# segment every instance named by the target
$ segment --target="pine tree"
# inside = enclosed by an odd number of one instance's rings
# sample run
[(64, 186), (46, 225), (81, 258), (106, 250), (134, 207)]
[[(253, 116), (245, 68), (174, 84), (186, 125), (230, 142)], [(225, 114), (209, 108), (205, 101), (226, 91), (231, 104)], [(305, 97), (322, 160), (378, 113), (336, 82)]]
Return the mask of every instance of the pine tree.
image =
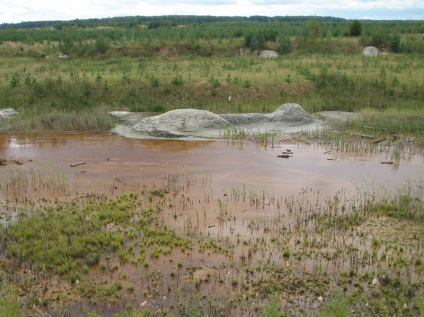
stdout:
[(357, 20), (354, 20), (351, 25), (350, 28), (350, 36), (360, 36), (362, 32), (362, 27), (361, 23)]

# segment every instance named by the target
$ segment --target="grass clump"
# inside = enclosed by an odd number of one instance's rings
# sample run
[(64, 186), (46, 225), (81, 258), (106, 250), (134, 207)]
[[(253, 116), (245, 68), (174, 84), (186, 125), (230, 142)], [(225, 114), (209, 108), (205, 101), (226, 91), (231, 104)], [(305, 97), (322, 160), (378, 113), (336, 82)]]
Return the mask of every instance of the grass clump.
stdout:
[(77, 111), (72, 111), (54, 110), (50, 111), (46, 109), (47, 112), (43, 113), (41, 111), (38, 113), (26, 113), (17, 117), (11, 118), (4, 123), (0, 128), (0, 132), (4, 133), (23, 132), (27, 133), (34, 132), (42, 133), (65, 132), (100, 132), (107, 131), (114, 127), (118, 120), (111, 116), (105, 108), (99, 108), (95, 110), (94, 109)]
[(393, 218), (414, 220), (420, 222), (424, 221), (424, 209), (422, 197), (417, 197), (408, 193), (399, 193), (398, 195), (390, 196), (383, 199), (373, 204), (372, 209), (371, 209), (375, 214), (388, 216)]
[[(192, 249), (192, 243), (190, 239), (178, 236), (175, 232), (157, 221), (159, 211), (155, 211), (151, 208), (140, 208), (141, 202), (133, 197), (126, 195), (107, 201), (89, 201), (81, 207), (75, 202), (37, 209), (30, 214), (22, 214), (18, 221), (7, 228), (0, 228), (7, 241), (6, 246), (10, 253), (21, 261), (30, 262), (43, 271), (51, 271), (72, 276), (77, 272), (87, 273), (90, 266), (99, 262), (101, 256), (107, 254), (114, 254), (126, 262), (129, 258), (129, 254), (134, 252), (133, 240), (141, 233), (140, 239), (135, 240), (143, 247), (139, 247), (140, 256), (145, 256), (147, 247), (152, 258), (156, 258), (163, 254), (170, 254), (175, 246), (184, 249)], [(133, 221), (134, 217), (138, 220)]]
[(347, 300), (343, 293), (340, 291), (338, 291), (333, 293), (329, 302), (325, 304), (321, 311), (320, 316), (333, 317), (346, 317), (351, 316), (350, 305), (349, 305)]
[(68, 208), (60, 210), (53, 208), (46, 208), (46, 210), (39, 209), (30, 215), (21, 219), (8, 230), (10, 234), (10, 249), (12, 254), (25, 261), (32, 261), (38, 267), (47, 270), (52, 270), (60, 274), (67, 273), (76, 268), (79, 262), (84, 262), (87, 264), (95, 264), (98, 260), (98, 252), (106, 249), (112, 242), (122, 244), (122, 238), (102, 232), (99, 219), (85, 219), (84, 214), (79, 214), (73, 213)]
[(357, 119), (348, 121), (343, 128), (363, 131), (366, 129), (370, 132), (384, 134), (396, 133), (399, 134), (413, 134), (418, 137), (422, 138), (424, 134), (424, 109), (416, 107), (418, 108), (398, 109), (400, 108), (390, 108), (383, 112), (374, 110), (369, 108), (365, 109)]
[(8, 284), (3, 284), (0, 280), (0, 316), (17, 317), (22, 316), (22, 309), (21, 311), (22, 304), (19, 300), (18, 292), (19, 291), (12, 286)]

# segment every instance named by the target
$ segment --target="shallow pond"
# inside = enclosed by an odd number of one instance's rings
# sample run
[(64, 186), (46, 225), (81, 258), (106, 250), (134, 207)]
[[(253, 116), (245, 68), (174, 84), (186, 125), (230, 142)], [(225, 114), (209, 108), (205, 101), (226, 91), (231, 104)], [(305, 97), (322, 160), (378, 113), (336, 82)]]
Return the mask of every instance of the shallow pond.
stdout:
[[(315, 220), (317, 215), (323, 219), (335, 211), (334, 203), (350, 207), (364, 199), (364, 194), (356, 196), (358, 192), (367, 194), (396, 192), (401, 188), (413, 191), (423, 190), (424, 162), (422, 155), (410, 155), (392, 162), (384, 151), (374, 151), (379, 154), (360, 155), (344, 154), (326, 147), (301, 143), (276, 143), (274, 147), (245, 142), (219, 141), (199, 141), (130, 139), (114, 135), (69, 135), (53, 137), (34, 135), (30, 136), (0, 136), (0, 158), (20, 161), (23, 165), (0, 166), (0, 203), (5, 206), (10, 202), (28, 199), (46, 203), (84, 196), (88, 194), (115, 196), (130, 192), (142, 193), (155, 196), (154, 192), (163, 189), (170, 195), (155, 198), (163, 209), (160, 219), (180, 232), (195, 238), (213, 236), (225, 244), (227, 240), (238, 241), (231, 259), (223, 255), (206, 255), (193, 251), (189, 255), (175, 250), (171, 256), (162, 256), (154, 261), (155, 268), (167, 273), (162, 276), (162, 286), (174, 283), (169, 272), (175, 272), (177, 262), (185, 263), (179, 281), (186, 279), (185, 267), (204, 267), (196, 273), (204, 280), (212, 266), (218, 267), (217, 283), (201, 287), (206, 294), (222, 281), (222, 272), (230, 274), (224, 281), (236, 278), (242, 281), (239, 270), (228, 266), (250, 258), (250, 250), (259, 250), (250, 260), (254, 263), (266, 262), (281, 265), (287, 262), (282, 250), (288, 248), (304, 255), (303, 259), (290, 257), (296, 277), (303, 277), (305, 272), (316, 274), (317, 266), (332, 274), (358, 266), (360, 274), (371, 269), (374, 263), (364, 261), (353, 264), (344, 256), (336, 258), (337, 250), (345, 250), (350, 246), (359, 249), (358, 258), (366, 258), (365, 249), (371, 249), (372, 236), (361, 238), (357, 232), (335, 234), (330, 230), (322, 232)], [(121, 267), (136, 285), (133, 303), (153, 298), (144, 296), (148, 273), (130, 264)], [(373, 223), (366, 222), (357, 231), (384, 233), (386, 237), (393, 236), (393, 232), (378, 232)], [(422, 252), (413, 240), (405, 249), (412, 257)], [(315, 247), (299, 245), (301, 240), (317, 243)], [(412, 269), (408, 274), (413, 282), (419, 277)], [(311, 298), (304, 306), (310, 310), (315, 304)], [(6, 222), (14, 221), (17, 211), (6, 218)], [(226, 283), (229, 293), (235, 292), (230, 282)], [(110, 279), (119, 279), (120, 269)], [(284, 151), (289, 158), (278, 158)], [(239, 285), (236, 294), (244, 291)], [(254, 276), (260, 281), (262, 273)], [(169, 293), (168, 300), (175, 298)], [(385, 226), (394, 226), (391, 221)], [(294, 233), (295, 226), (301, 229)]]
[[(118, 179), (134, 184), (146, 180), (161, 180), (165, 175), (182, 172), (203, 177), (210, 175), (213, 179), (211, 185), (217, 194), (231, 190), (231, 187), (243, 186), (285, 196), (297, 193), (307, 186), (320, 191), (329, 193), (343, 189), (351, 189), (371, 182), (394, 188), (403, 184), (421, 180), (424, 174), (424, 159), (420, 155), (392, 164), (380, 164), (388, 159), (383, 155), (355, 156), (328, 151), (322, 147), (298, 144), (286, 144), (282, 143), (275, 147), (261, 147), (254, 144), (222, 141), (194, 141), (129, 139), (112, 135), (66, 135), (68, 136), (48, 137), (38, 136), (24, 137), (0, 136), (0, 158), (23, 160), (23, 168), (50, 168), (51, 172), (65, 175), (72, 192), (103, 192)], [(0, 171), (3, 180), (12, 166), (2, 166)], [(276, 156), (287, 150), (293, 151), (288, 158), (280, 158)], [(71, 163), (85, 163), (71, 168)]]
[[(281, 213), (286, 214), (291, 205), (297, 204), (311, 210), (321, 206), (328, 197), (340, 193), (347, 200), (358, 191), (395, 191), (403, 187), (413, 190), (422, 185), (424, 170), (423, 157), (419, 155), (408, 156), (408, 160), (399, 160), (394, 164), (381, 164), (387, 161), (385, 154), (361, 155), (341, 154), (323, 147), (304, 144), (281, 143), (266, 147), (246, 142), (216, 141), (149, 140), (126, 138), (114, 135), (70, 135), (51, 137), (36, 135), (32, 136), (0, 136), (0, 158), (21, 160), (23, 166), (12, 165), (0, 167), (0, 171), (3, 200), (8, 199), (25, 198), (50, 202), (88, 194), (114, 196), (129, 192), (151, 191), (166, 187), (167, 191), (180, 192), (173, 207), (168, 212), (168, 222), (179, 231), (198, 230), (208, 225), (208, 234), (219, 234), (217, 223), (224, 223), (232, 217), (233, 223), (223, 227), (220, 234), (231, 235), (236, 234), (249, 235), (249, 229), (244, 221)], [(171, 215), (184, 215), (183, 219), (173, 221)], [(295, 218), (287, 217), (284, 222), (288, 224)], [(277, 157), (284, 152), (289, 158)], [(197, 226), (189, 224), (196, 218)], [(9, 186), (4, 185), (9, 180)]]

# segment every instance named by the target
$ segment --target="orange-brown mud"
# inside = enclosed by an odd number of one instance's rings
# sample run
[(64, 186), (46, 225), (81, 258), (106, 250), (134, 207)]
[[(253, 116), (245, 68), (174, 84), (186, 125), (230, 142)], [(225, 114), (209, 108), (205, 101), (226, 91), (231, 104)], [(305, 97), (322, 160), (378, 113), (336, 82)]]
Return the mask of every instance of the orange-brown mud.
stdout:
[[(121, 292), (118, 298), (93, 302), (82, 299), (78, 294), (77, 287), (57, 277), (47, 278), (38, 285), (50, 289), (42, 296), (65, 298), (57, 291), (68, 292), (76, 315), (94, 306), (108, 316), (129, 304), (134, 306), (149, 305), (155, 309), (167, 308), (173, 311), (185, 311), (183, 303), (191, 289), (183, 287), (190, 281), (205, 306), (209, 305), (209, 312), (217, 314), (254, 316), (265, 303), (259, 289), (277, 277), (291, 284), (281, 294), (283, 306), (299, 313), (313, 311), (317, 308), (316, 294), (322, 294), (317, 285), (324, 282), (331, 286), (339, 283), (330, 276), (355, 269), (356, 274), (362, 274), (373, 268), (373, 262), (361, 245), (372, 246), (370, 222), (363, 223), (361, 237), (358, 232), (327, 232), (326, 211), (336, 217), (344, 217), (344, 208), (357, 206), (380, 190), (398, 188), (407, 185), (413, 190), (421, 185), (424, 166), (422, 156), (414, 156), (391, 165), (380, 164), (387, 159), (381, 155), (353, 156), (328, 151), (320, 147), (282, 142), (276, 148), (225, 141), (197, 141), (129, 139), (113, 135), (69, 135), (52, 137), (34, 136), (0, 136), (0, 158), (24, 161), (24, 166), (0, 166), (1, 204), (5, 206), (14, 200), (26, 199), (46, 203), (82, 197), (88, 194), (114, 196), (130, 192), (148, 194), (155, 190), (166, 189), (167, 195), (157, 200), (170, 208), (164, 208), (160, 218), (178, 232), (199, 241), (212, 237), (225, 246), (233, 246), (232, 252), (210, 253), (195, 249), (187, 252), (173, 251), (171, 255), (162, 255), (156, 260), (152, 259), (149, 267), (120, 262), (117, 258), (102, 259), (108, 273), (104, 274), (99, 267), (88, 279), (92, 283), (109, 284), (119, 279), (135, 285), (134, 290)], [(422, 277), (412, 270), (398, 273), (416, 282)], [(19, 185), (17, 168), (32, 175)], [(423, 254), (415, 242), (405, 250), (411, 254)], [(353, 247), (356, 256), (340, 255), (341, 250)], [(312, 288), (310, 293), (296, 289), (297, 284)], [(279, 154), (290, 149), (289, 158), (277, 158)], [(276, 272), (267, 271), (266, 266), (280, 267)], [(17, 214), (13, 214), (5, 223), (15, 221)], [(283, 253), (288, 248), (292, 254)], [(72, 168), (74, 163), (83, 163)]]
[[(360, 156), (342, 155), (307, 145), (281, 143), (276, 148), (258, 146), (254, 144), (222, 141), (196, 141), (131, 139), (113, 135), (70, 135), (51, 137), (37, 135), (29, 137), (19, 136), (0, 136), (0, 158), (17, 159), (26, 164), (19, 169), (36, 171), (42, 180), (51, 179), (50, 183), (40, 185), (28, 183), (24, 188), (18, 186), (19, 193), (9, 189), (11, 195), (50, 202), (88, 194), (114, 196), (129, 192), (152, 191), (178, 180), (178, 192), (188, 192), (185, 198), (177, 197), (175, 208), (163, 217), (179, 231), (188, 231), (188, 219), (201, 218), (192, 226), (201, 231), (207, 226), (209, 234), (250, 235), (250, 230), (244, 222), (257, 218), (286, 213), (288, 200), (296, 200), (303, 192), (307, 191), (310, 210), (319, 207), (327, 196), (336, 193), (356, 192), (357, 188), (364, 189), (368, 187), (394, 188), (420, 181), (424, 171), (423, 159), (419, 156), (393, 165), (380, 164), (385, 159), (378, 156)], [(0, 167), (0, 176), (4, 181), (16, 167)], [(184, 213), (187, 217), (174, 223), (172, 216), (176, 213)], [(292, 152), (288, 159), (276, 157), (288, 149)], [(229, 219), (234, 220), (219, 230), (218, 222)], [(5, 187), (1, 198), (12, 200), (17, 197), (8, 197)], [(218, 214), (227, 213), (225, 220)], [(84, 163), (71, 167), (75, 163)]]
[[(132, 184), (136, 191), (141, 184), (162, 180), (165, 175), (184, 172), (191, 176), (211, 177), (210, 186), (215, 195), (219, 195), (230, 192), (231, 188), (243, 186), (285, 197), (299, 193), (302, 188), (309, 187), (324, 193), (330, 193), (343, 189), (352, 189), (357, 185), (370, 181), (394, 187), (419, 178), (419, 175), (424, 175), (423, 158), (419, 157), (393, 165), (379, 164), (385, 159), (377, 156), (357, 157), (327, 153), (323, 148), (313, 148), (307, 145), (289, 144), (280, 144), (278, 148), (264, 148), (250, 144), (234, 144), (224, 141), (194, 141), (129, 139), (112, 135), (69, 135), (53, 137), (35, 136), (0, 136), (0, 158), (24, 162), (26, 168), (44, 168), (48, 166), (53, 171), (66, 176), (70, 193), (77, 194), (88, 193), (107, 194), (118, 194), (117, 181), (125, 182), (129, 188)], [(286, 148), (294, 151), (289, 159), (277, 158)], [(8, 168), (1, 167), (0, 174), (3, 179), (8, 176)], [(84, 162), (85, 164), (74, 167), (70, 164)]]

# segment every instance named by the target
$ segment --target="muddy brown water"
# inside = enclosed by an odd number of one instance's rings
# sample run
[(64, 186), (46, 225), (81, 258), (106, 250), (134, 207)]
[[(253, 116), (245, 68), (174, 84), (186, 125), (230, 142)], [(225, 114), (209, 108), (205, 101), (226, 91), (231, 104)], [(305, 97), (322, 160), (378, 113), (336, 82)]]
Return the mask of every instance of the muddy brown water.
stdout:
[[(0, 136), (0, 158), (17, 159), (24, 162), (23, 166), (0, 166), (0, 177), (4, 180), (17, 176), (16, 169), (30, 173), (36, 171), (42, 180), (53, 178), (52, 183), (30, 185), (11, 194), (32, 199), (47, 199), (51, 201), (57, 198), (89, 194), (117, 195), (128, 192), (152, 191), (170, 184), (170, 179), (175, 178), (180, 195), (174, 199), (174, 207), (164, 211), (164, 220), (177, 230), (186, 234), (197, 233), (225, 237), (238, 235), (247, 239), (256, 236), (252, 227), (260, 227), (267, 224), (267, 217), (284, 218), (283, 223), (287, 226), (293, 225), (295, 216), (288, 213), (288, 200), (307, 210), (322, 206), (326, 198), (335, 195), (347, 197), (357, 191), (388, 191), (407, 186), (413, 190), (422, 185), (424, 173), (423, 157), (419, 155), (392, 164), (380, 164), (388, 159), (382, 155), (355, 156), (331, 152), (321, 147), (281, 142), (273, 148), (245, 142), (211, 141), (155, 140), (132, 139), (114, 135), (69, 135), (50, 137), (36, 136)], [(66, 184), (64, 190), (51, 189), (57, 182)], [(7, 197), (3, 183), (0, 198), (4, 201)], [(288, 150), (292, 151), (288, 158), (277, 157)], [(71, 168), (72, 163), (85, 163)]]
[[(132, 139), (114, 135), (67, 135), (50, 137), (35, 135), (31, 136), (0, 136), (0, 158), (24, 162), (23, 166), (0, 166), (1, 200), (20, 198), (52, 200), (60, 198), (89, 194), (117, 195), (128, 192), (147, 192), (167, 186), (170, 191), (173, 178), (177, 184), (173, 190), (181, 193), (174, 201), (174, 208), (165, 212), (165, 220), (180, 232), (189, 233), (193, 231), (221, 236), (233, 236), (239, 234), (246, 237), (252, 236), (252, 219), (257, 223), (269, 216), (287, 216), (284, 223), (289, 224), (295, 219), (287, 215), (287, 201), (291, 200), (309, 209), (320, 206), (327, 197), (337, 194), (348, 197), (358, 191), (391, 191), (408, 186), (412, 191), (422, 185), (424, 174), (423, 156), (418, 155), (390, 164), (380, 164), (388, 159), (382, 155), (354, 156), (332, 152), (322, 147), (281, 142), (273, 147), (265, 147), (246, 142), (161, 140)], [(18, 179), (25, 173), (39, 179), (33, 182)], [(15, 191), (8, 192), (13, 186), (4, 185), (9, 179), (14, 179)], [(290, 151), (289, 158), (278, 158), (286, 150)], [(174, 214), (183, 216), (174, 221)]]
[[(214, 236), (223, 241), (229, 237), (251, 240), (259, 239), (265, 226), (271, 227), (270, 234), (278, 234), (282, 224), (289, 226), (294, 223), (296, 217), (288, 212), (289, 201), (302, 204), (309, 208), (323, 204), (326, 198), (333, 195), (348, 197), (359, 190), (395, 190), (409, 185), (413, 189), (422, 185), (424, 173), (424, 161), (422, 156), (417, 155), (393, 164), (380, 164), (388, 159), (383, 155), (355, 156), (330, 152), (322, 147), (280, 142), (275, 148), (244, 142), (210, 141), (155, 140), (131, 139), (113, 135), (69, 135), (50, 137), (40, 135), (18, 136), (4, 136), (0, 137), (0, 158), (23, 161), (23, 166), (8, 165), (0, 167), (0, 204), (17, 196), (36, 200), (42, 197), (47, 200), (66, 199), (91, 193), (113, 196), (128, 192), (148, 192), (165, 187), (175, 194), (172, 208), (164, 208), (163, 219), (178, 231), (189, 235)], [(155, 267), (167, 272), (175, 268), (177, 262), (182, 261), (185, 267), (209, 267), (226, 262), (224, 255), (200, 256), (194, 252), (189, 255), (175, 251), (172, 256), (173, 262), (165, 256), (156, 261)], [(135, 289), (134, 302), (144, 301), (143, 289), (147, 284), (145, 274), (131, 265), (126, 265), (124, 269), (139, 288)], [(33, 176), (35, 182), (17, 182), (24, 172)], [(265, 254), (273, 261), (286, 263), (279, 252), (273, 255)], [(13, 180), (17, 189), (13, 192), (4, 184)], [(276, 157), (288, 149), (293, 153), (287, 158)], [(169, 285), (173, 282), (169, 275), (163, 279), (163, 285)], [(237, 263), (242, 251), (239, 247), (233, 256)], [(234, 271), (225, 267), (221, 270), (229, 273)], [(85, 163), (71, 168), (72, 163)], [(311, 269), (304, 263), (306, 271)], [(272, 228), (274, 222), (279, 228)], [(300, 265), (293, 260), (293, 266)]]
[[(218, 188), (244, 185), (286, 194), (295, 193), (305, 186), (330, 192), (345, 187), (349, 187), (366, 179), (373, 180), (377, 183), (388, 184), (396, 186), (424, 175), (423, 157), (416, 157), (408, 161), (402, 161), (399, 165), (380, 164), (386, 158), (377, 156), (359, 157), (328, 154), (324, 149), (294, 144), (282, 144), (274, 148), (265, 148), (246, 143), (242, 144), (223, 141), (197, 141), (129, 139), (112, 135), (69, 135), (53, 137), (33, 136), (2, 136), (0, 138), (0, 158), (24, 160), (26, 166), (34, 167), (48, 164), (68, 177), (70, 184), (77, 184), (75, 188), (95, 191), (102, 181), (118, 177), (132, 179), (157, 179), (168, 173), (178, 172), (184, 169), (189, 173), (209, 173), (213, 178), (213, 187)], [(288, 148), (294, 152), (288, 159), (276, 157)], [(4, 178), (8, 168), (1, 167), (0, 173)], [(85, 164), (73, 168), (69, 165), (83, 161)]]
[[(417, 156), (392, 164), (380, 164), (387, 159), (383, 155), (365, 156), (352, 156), (334, 153), (323, 148), (300, 144), (286, 144), (282, 142), (274, 147), (263, 147), (256, 144), (221, 141), (199, 141), (132, 139), (114, 135), (69, 135), (48, 137), (40, 135), (14, 136), (0, 136), (0, 158), (24, 161), (24, 166), (0, 166), (0, 178), (5, 180), (11, 177), (11, 171), (18, 169), (36, 171), (43, 180), (50, 178), (64, 182), (65, 190), (48, 190), (53, 184), (44, 184), (47, 190), (33, 190), (31, 183), (21, 191), (31, 199), (46, 197), (51, 200), (65, 195), (83, 195), (88, 193), (114, 195), (129, 192), (149, 191), (163, 187), (166, 178), (178, 177), (179, 191), (190, 191), (188, 202), (181, 198), (174, 211), (169, 211), (167, 219), (172, 219), (172, 213), (182, 213), (182, 209), (189, 212), (187, 218), (175, 222), (169, 220), (176, 229), (187, 231), (196, 217), (198, 227), (210, 226), (207, 231), (219, 235), (218, 226), (214, 227), (220, 212), (228, 214), (227, 220), (236, 216), (238, 221), (260, 217), (270, 213), (280, 212), (283, 202), (298, 196), (308, 190), (310, 200), (319, 200), (339, 192), (353, 192), (357, 190), (394, 189), (404, 186), (413, 186), (421, 184), (424, 173), (423, 157)], [(249, 230), (245, 222), (242, 226), (229, 222), (226, 230), (222, 228), (221, 234), (229, 235), (238, 233), (248, 235)], [(292, 151), (288, 158), (276, 157), (286, 150)], [(254, 196), (257, 203), (247, 203)], [(6, 199), (3, 186), (3, 200)], [(70, 165), (84, 162), (74, 167)]]

